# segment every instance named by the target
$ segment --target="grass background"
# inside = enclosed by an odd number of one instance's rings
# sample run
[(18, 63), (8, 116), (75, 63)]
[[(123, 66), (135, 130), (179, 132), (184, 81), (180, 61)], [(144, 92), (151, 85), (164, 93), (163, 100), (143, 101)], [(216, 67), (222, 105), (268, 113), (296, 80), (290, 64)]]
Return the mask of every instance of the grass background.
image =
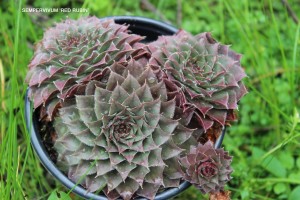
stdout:
[[(239, 121), (229, 129), (224, 141), (224, 146), (234, 157), (232, 165), (234, 169), (233, 180), (229, 183), (227, 188), (232, 191), (232, 199), (281, 199), (296, 200), (300, 199), (300, 120), (299, 116), (300, 94), (299, 79), (300, 75), (299, 56), (299, 37), (300, 25), (293, 21), (286, 8), (280, 0), (212, 0), (205, 1), (187, 0), (154, 0), (148, 1), (128, 0), (71, 0), (49, 1), (40, 0), (14, 1), (1, 0), (0, 5), (0, 152), (0, 199), (77, 199), (74, 194), (65, 195), (66, 190), (44, 170), (30, 145), (29, 135), (25, 127), (24, 110), (24, 97), (27, 86), (23, 81), (27, 71), (27, 65), (32, 57), (34, 44), (41, 39), (46, 28), (67, 17), (76, 19), (82, 15), (94, 15), (98, 17), (113, 15), (135, 15), (148, 17), (169, 22), (178, 27), (196, 34), (200, 32), (211, 31), (214, 38), (223, 43), (232, 45), (232, 49), (243, 54), (242, 63), (249, 77), (245, 81), (250, 93), (244, 97), (240, 103), (239, 112)], [(20, 10), (26, 7), (63, 8), (87, 8), (90, 13), (24, 13)], [(180, 195), (177, 199), (208, 199), (204, 196), (192, 187)], [(298, 0), (289, 0), (288, 2), (294, 13), (300, 17), (300, 4)], [(146, 6), (149, 1), (153, 7)]]

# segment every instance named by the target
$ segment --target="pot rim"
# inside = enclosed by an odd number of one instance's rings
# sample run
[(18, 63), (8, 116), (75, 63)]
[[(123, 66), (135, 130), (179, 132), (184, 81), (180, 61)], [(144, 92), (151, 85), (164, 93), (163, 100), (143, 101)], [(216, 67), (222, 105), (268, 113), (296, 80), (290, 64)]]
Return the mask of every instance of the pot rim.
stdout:
[[(37, 119), (34, 115), (32, 105), (29, 99), (28, 94), (30, 89), (28, 88), (26, 92), (25, 101), (25, 117), (27, 129), (30, 135), (31, 144), (38, 157), (43, 165), (47, 170), (49, 172), (67, 188), (78, 195), (84, 198), (99, 200), (107, 200), (107, 197), (103, 195), (98, 195), (94, 193), (87, 192), (87, 190), (72, 181), (64, 174), (59, 170), (49, 157), (48, 153), (43, 144), (40, 136), (38, 133), (38, 129), (37, 124), (39, 123)], [(157, 32), (158, 36), (163, 34), (168, 35), (174, 34), (179, 30), (172, 26), (160, 21), (155, 20), (148, 18), (136, 16), (111, 16), (109, 17), (101, 18), (100, 20), (110, 19), (114, 19), (116, 23), (125, 24), (146, 25), (146, 30)], [(164, 192), (159, 193), (155, 196), (155, 200), (162, 200), (171, 198), (176, 196), (188, 188), (191, 184), (187, 181), (183, 181), (179, 186), (180, 187), (166, 189)], [(214, 146), (218, 149), (221, 145), (225, 134), (225, 128), (223, 128), (222, 133), (216, 141)], [(134, 198), (137, 200), (146, 200), (146, 198)]]

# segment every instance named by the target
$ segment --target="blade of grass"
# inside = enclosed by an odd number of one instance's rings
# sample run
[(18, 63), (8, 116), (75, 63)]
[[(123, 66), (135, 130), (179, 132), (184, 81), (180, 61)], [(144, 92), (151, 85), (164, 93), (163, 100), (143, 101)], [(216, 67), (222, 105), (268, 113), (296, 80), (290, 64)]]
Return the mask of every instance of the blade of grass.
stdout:
[[(298, 75), (296, 75), (297, 73), (295, 72), (296, 70), (296, 66), (297, 54), (299, 43), (300, 43), (299, 38), (300, 27), (300, 23), (299, 22), (295, 36), (294, 46), (293, 51), (292, 66), (293, 72), (294, 70), (293, 76), (292, 74), (292, 79), (291, 81), (297, 85), (299, 84), (299, 76), (300, 78), (299, 72)], [(293, 92), (295, 88), (292, 88), (292, 90)]]
[(18, 1), (17, 8), (14, 13), (15, 19), (15, 29), (13, 63), (11, 71), (11, 82), (10, 80), (11, 88), (11, 94), (10, 99), (8, 103), (8, 125), (7, 136), (8, 140), (6, 146), (7, 144), (7, 161), (6, 165), (7, 169), (7, 183), (5, 187), (5, 196), (7, 199), (16, 196), (22, 196), (21, 192), (22, 190), (18, 181), (18, 159), (17, 134), (17, 121), (15, 117), (15, 113), (17, 93), (18, 85), (16, 77), (18, 62), (19, 48), (18, 50), (19, 44), (20, 25), (21, 17), (21, 9), (22, 1)]
[(292, 125), (290, 129), (290, 131), (287, 137), (280, 143), (270, 150), (265, 154), (262, 156), (260, 160), (263, 160), (272, 154), (276, 151), (283, 147), (300, 136), (300, 133), (296, 134), (296, 128), (300, 122), (299, 114), (297, 110), (295, 108), (295, 113), (292, 119)]

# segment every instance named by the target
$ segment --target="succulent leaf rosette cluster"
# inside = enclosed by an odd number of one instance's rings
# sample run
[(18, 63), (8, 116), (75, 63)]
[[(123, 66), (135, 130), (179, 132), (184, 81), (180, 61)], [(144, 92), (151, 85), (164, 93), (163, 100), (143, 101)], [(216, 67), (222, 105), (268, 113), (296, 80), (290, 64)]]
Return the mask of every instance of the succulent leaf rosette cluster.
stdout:
[(95, 17), (88, 17), (77, 20), (68, 19), (47, 30), (42, 41), (37, 44), (34, 56), (29, 65), (29, 71), (26, 78), (30, 89), (29, 98), (33, 101), (34, 109), (39, 112), (40, 122), (50, 121), (55, 131), (54, 148), (58, 155), (56, 160), (58, 165), (68, 176), (73, 181), (80, 184), (90, 192), (102, 192), (110, 199), (133, 199), (139, 196), (151, 199), (158, 193), (173, 187), (178, 187), (184, 180), (192, 183), (204, 193), (216, 193), (224, 190), (224, 186), (230, 179), (232, 157), (222, 149), (214, 149), (213, 142), (206, 136), (211, 129), (219, 130), (236, 118), (233, 113), (237, 108), (237, 102), (248, 92), (241, 81), (246, 75), (240, 64), (240, 55), (235, 53), (227, 46), (217, 43), (208, 32), (194, 36), (182, 30), (172, 36), (161, 36), (156, 41), (146, 44), (142, 42), (144, 37), (130, 33), (128, 26), (117, 24), (112, 20), (100, 20)]

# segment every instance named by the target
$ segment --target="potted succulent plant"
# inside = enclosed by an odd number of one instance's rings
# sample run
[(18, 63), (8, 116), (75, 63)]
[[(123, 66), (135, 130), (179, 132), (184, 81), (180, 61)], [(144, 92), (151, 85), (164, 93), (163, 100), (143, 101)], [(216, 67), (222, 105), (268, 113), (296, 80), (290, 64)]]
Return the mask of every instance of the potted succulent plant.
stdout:
[(178, 31), (173, 27), (157, 21), (138, 17), (118, 17), (99, 20), (95, 17), (88, 17), (77, 20), (67, 20), (46, 31), (42, 41), (37, 44), (33, 58), (30, 63), (26, 80), (29, 86), (26, 102), (26, 121), (31, 133), (31, 140), (34, 148), (45, 167), (67, 187), (84, 198), (101, 199), (167, 199), (186, 189), (192, 183), (204, 193), (216, 193), (224, 190), (224, 186), (230, 179), (232, 157), (220, 147), (226, 126), (236, 118), (234, 113), (238, 102), (247, 91), (241, 80), (246, 76), (240, 65), (240, 55), (233, 52), (227, 46), (217, 43), (208, 32), (194, 36), (182, 30)]

